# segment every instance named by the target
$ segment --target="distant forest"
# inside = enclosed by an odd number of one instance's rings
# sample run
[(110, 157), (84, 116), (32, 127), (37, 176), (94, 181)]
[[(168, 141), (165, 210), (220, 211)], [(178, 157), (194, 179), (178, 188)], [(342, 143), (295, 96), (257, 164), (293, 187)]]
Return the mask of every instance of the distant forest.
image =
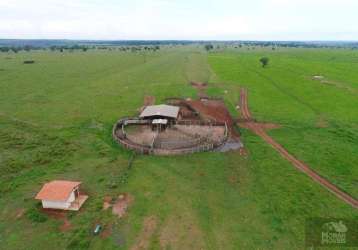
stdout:
[(171, 46), (194, 45), (203, 45), (205, 49), (209, 50), (224, 47), (222, 48), (229, 47), (240, 48), (244, 46), (259, 47), (272, 47), (272, 49), (280, 47), (305, 48), (339, 48), (358, 49), (358, 42), (338, 41), (258, 41), (217, 41), (173, 40), (116, 40), (112, 41), (98, 40), (64, 40), (20, 39), (0, 39), (0, 52), (7, 52), (12, 51), (16, 53), (22, 50), (28, 51), (32, 50), (43, 49), (57, 50), (61, 51), (68, 50), (81, 50), (86, 51), (89, 49), (107, 49), (116, 48), (120, 50), (127, 50), (134, 51), (143, 50), (156, 51), (160, 49), (160, 46)]

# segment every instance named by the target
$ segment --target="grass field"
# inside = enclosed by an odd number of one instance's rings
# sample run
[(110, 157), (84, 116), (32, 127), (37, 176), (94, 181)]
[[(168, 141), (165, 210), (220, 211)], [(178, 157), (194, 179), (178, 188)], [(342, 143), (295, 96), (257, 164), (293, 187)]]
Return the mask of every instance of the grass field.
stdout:
[[(207, 153), (170, 157), (137, 156), (132, 167), (127, 169), (132, 154), (114, 143), (111, 137), (112, 126), (119, 117), (137, 114), (145, 95), (155, 95), (158, 104), (167, 97), (196, 97), (196, 91), (187, 84), (191, 80), (209, 82), (208, 94), (223, 97), (233, 115), (237, 116), (235, 106), (238, 102), (240, 86), (246, 86), (249, 92), (249, 105), (254, 117), (260, 121), (278, 123), (282, 128), (268, 132), (291, 153), (354, 197), (358, 197), (358, 72), (358, 53), (346, 50), (290, 49), (245, 51), (241, 50), (206, 53), (192, 46), (173, 49), (163, 49), (159, 52), (136, 53), (95, 51), (67, 53), (49, 52), (37, 52), (13, 54), (0, 54), (0, 201), (0, 249), (49, 249), (89, 249), (127, 249), (142, 243), (153, 249), (165, 248), (170, 249), (304, 249), (304, 221), (310, 217), (330, 217), (357, 218), (357, 211), (344, 203), (296, 170), (258, 137), (247, 130), (242, 129), (242, 139), (248, 151), (248, 156), (240, 156), (237, 152), (223, 153)], [(33, 211), (36, 204), (33, 198), (44, 182), (54, 179), (70, 179), (83, 181), (83, 188), (90, 196), (81, 212), (68, 215), (73, 228), (65, 232), (60, 232), (61, 221), (50, 218), (43, 222), (36, 222), (27, 211)], [(135, 198), (126, 215), (122, 220), (102, 209), (103, 198), (107, 195), (115, 196), (125, 191)], [(91, 231), (97, 222), (113, 229), (109, 237), (92, 236)], [(270, 56), (270, 65), (263, 70), (258, 61), (263, 55)], [(149, 236), (143, 232), (149, 217), (153, 221)], [(312, 75), (323, 75), (329, 83), (312, 80)], [(21, 62), (32, 58), (36, 63), (27, 66)]]

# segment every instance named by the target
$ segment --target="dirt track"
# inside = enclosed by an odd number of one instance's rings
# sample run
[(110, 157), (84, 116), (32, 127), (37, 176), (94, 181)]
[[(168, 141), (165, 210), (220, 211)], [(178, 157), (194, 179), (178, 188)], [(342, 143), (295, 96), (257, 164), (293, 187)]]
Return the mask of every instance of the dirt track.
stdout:
[(337, 187), (326, 179), (319, 175), (307, 165), (297, 159), (286, 150), (278, 143), (274, 139), (268, 135), (259, 123), (253, 122), (253, 119), (248, 108), (247, 91), (246, 89), (241, 89), (240, 96), (240, 100), (241, 114), (243, 119), (247, 121), (246, 126), (252, 131), (273, 147), (277, 151), (295, 167), (299, 170), (308, 175), (308, 176), (331, 192), (337, 197), (357, 209), (358, 207), (358, 202), (355, 198), (344, 192)]

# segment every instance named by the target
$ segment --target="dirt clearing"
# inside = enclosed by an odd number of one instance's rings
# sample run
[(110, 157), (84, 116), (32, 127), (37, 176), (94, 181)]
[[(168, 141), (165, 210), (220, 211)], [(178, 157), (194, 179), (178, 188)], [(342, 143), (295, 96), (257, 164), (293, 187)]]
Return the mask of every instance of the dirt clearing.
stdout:
[(316, 127), (319, 128), (327, 128), (329, 125), (327, 120), (320, 116), (317, 121), (316, 123)]
[(112, 235), (112, 233), (113, 225), (111, 224), (107, 224), (109, 225), (105, 225), (104, 228), (104, 229), (100, 235), (101, 238), (104, 239), (105, 239)]
[(15, 217), (16, 219), (20, 219), (24, 214), (26, 210), (23, 208), (19, 209), (16, 211), (16, 216)]
[(148, 95), (144, 96), (143, 102), (143, 106), (142, 106), (137, 110), (140, 112), (141, 112), (146, 108), (144, 107), (150, 106), (155, 104), (155, 100), (156, 100), (154, 96), (151, 96)]
[(211, 100), (186, 100), (185, 103), (198, 112), (205, 119), (213, 120), (213, 121), (217, 122), (221, 122), (225, 123), (226, 122), (229, 127), (232, 127), (234, 123), (232, 118), (227, 108), (222, 100), (213, 100), (209, 99)]
[(149, 96), (148, 95), (144, 96), (144, 98), (143, 105), (146, 106), (154, 105), (155, 104), (155, 100), (156, 100), (154, 96)]
[(103, 204), (103, 210), (106, 210), (112, 206), (112, 197), (108, 196), (105, 196)]
[[(198, 120), (196, 119), (222, 124), (226, 124), (228, 131), (228, 139), (226, 143), (216, 150), (220, 152), (225, 152), (238, 149), (242, 147), (242, 143), (240, 141), (240, 134), (236, 130), (234, 126), (235, 122), (225, 104), (223, 100), (219, 98), (211, 98), (207, 97), (203, 98), (202, 97), (197, 100), (187, 99), (180, 99), (172, 100), (174, 104), (183, 107), (182, 110), (184, 114), (185, 119), (190, 120), (190, 117), (196, 117), (192, 120)], [(191, 82), (191, 85), (201, 91), (205, 90), (207, 85), (206, 83)]]
[(40, 210), (51, 218), (58, 220), (63, 221), (63, 223), (60, 227), (59, 229), (61, 232), (65, 232), (70, 230), (72, 227), (71, 223), (70, 222), (67, 217), (67, 211), (56, 210), (52, 209), (42, 209)]
[(239, 133), (235, 130), (234, 125), (235, 123), (223, 100), (219, 99), (202, 99), (200, 100), (185, 100), (185, 104), (188, 105), (192, 109), (199, 113), (201, 117), (205, 120), (210, 120), (215, 122), (224, 123), (227, 125), (230, 139), (234, 142), (240, 142), (240, 137)]
[(129, 206), (134, 200), (133, 196), (127, 193), (126, 193), (118, 196), (117, 201), (113, 204), (112, 209), (112, 213), (116, 215), (120, 218), (122, 218), (125, 214)]

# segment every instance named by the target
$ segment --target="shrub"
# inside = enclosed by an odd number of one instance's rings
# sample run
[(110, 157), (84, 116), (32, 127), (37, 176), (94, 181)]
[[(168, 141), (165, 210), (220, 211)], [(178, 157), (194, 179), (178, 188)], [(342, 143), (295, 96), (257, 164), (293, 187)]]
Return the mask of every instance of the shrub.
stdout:
[(262, 67), (266, 67), (267, 66), (269, 62), (269, 58), (267, 57), (262, 57), (260, 60), (260, 61), (262, 65)]
[(90, 244), (89, 233), (85, 228), (80, 228), (76, 230), (69, 241), (69, 243), (66, 248), (67, 249), (74, 249), (78, 250), (83, 249), (88, 249)]
[(204, 46), (207, 51), (209, 51), (215, 48), (214, 47), (212, 44), (207, 44)]
[(48, 217), (44, 214), (39, 211), (39, 207), (37, 206), (33, 206), (35, 207), (30, 208), (26, 213), (27, 218), (33, 222), (40, 223), (47, 221)]
[(33, 60), (26, 60), (22, 63), (27, 64), (32, 64), (36, 62)]

